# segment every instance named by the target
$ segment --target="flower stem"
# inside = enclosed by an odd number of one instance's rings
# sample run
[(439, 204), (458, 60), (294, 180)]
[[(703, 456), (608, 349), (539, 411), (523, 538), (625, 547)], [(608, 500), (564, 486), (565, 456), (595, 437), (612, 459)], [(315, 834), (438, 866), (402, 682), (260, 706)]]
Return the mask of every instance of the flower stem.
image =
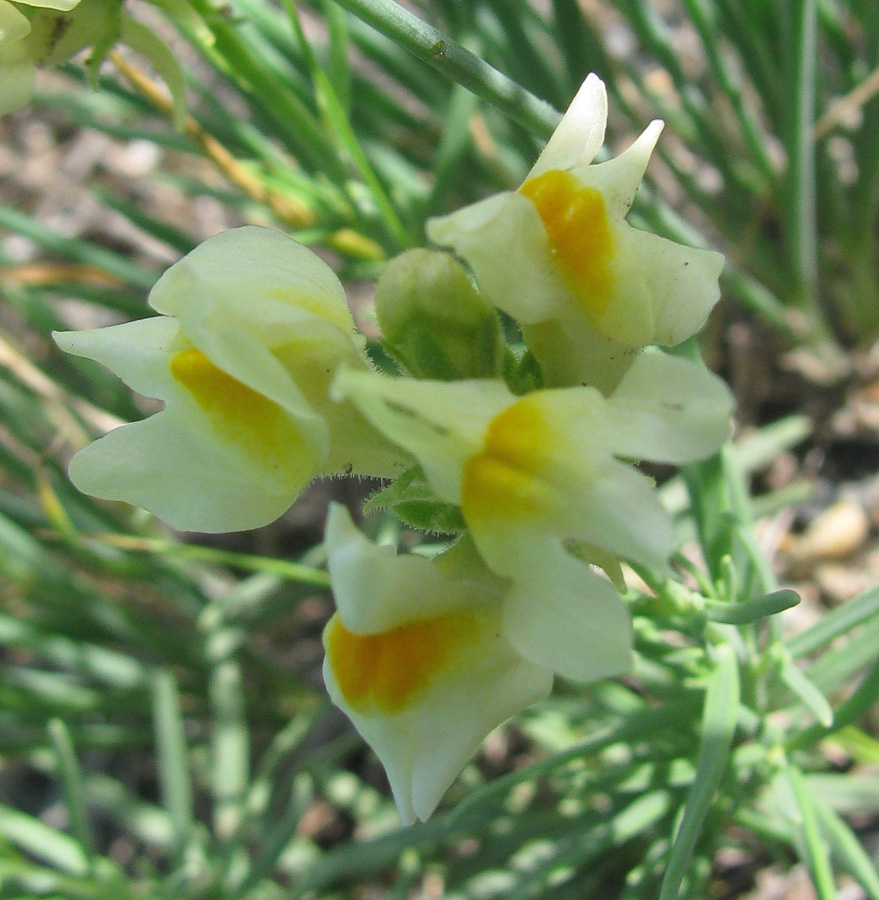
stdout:
[(545, 139), (549, 137), (560, 120), (560, 114), (549, 104), (541, 100), (438, 30), (390, 0), (334, 0), (341, 6), (420, 59), (510, 116), (537, 136)]

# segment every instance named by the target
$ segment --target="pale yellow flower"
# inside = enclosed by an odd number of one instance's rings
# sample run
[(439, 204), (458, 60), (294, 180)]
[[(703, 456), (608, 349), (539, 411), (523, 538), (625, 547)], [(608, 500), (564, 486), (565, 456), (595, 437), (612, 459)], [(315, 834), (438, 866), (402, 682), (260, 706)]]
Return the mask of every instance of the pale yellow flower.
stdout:
[(489, 380), (444, 383), (391, 378), (341, 369), (332, 388), (335, 397), (352, 401), (378, 429), (418, 459), (433, 490), (443, 501), (459, 505), (476, 546), (490, 567), (498, 574), (515, 578), (546, 571), (546, 559), (571, 540), (614, 556), (661, 569), (677, 544), (671, 522), (659, 503), (651, 480), (626, 460), (646, 460), (678, 464), (706, 457), (717, 450), (729, 435), (733, 399), (722, 381), (694, 363), (655, 351), (640, 354), (609, 398), (590, 387), (544, 389), (515, 397), (502, 382)]
[(624, 154), (608, 162), (592, 164), (603, 142), (607, 112), (606, 87), (592, 74), (586, 80), (520, 189), (504, 192), (427, 223), (427, 234), (434, 243), (451, 248), (471, 266), (481, 292), (491, 303), (520, 321), (527, 344), (541, 363), (548, 386), (592, 384), (606, 392), (615, 385), (639, 349), (650, 344), (675, 345), (698, 331), (719, 296), (718, 278), (724, 261), (720, 253), (684, 246), (632, 227), (625, 221), (663, 123), (654, 121)]
[(623, 673), (629, 668), (632, 636), (628, 610), (609, 583), (563, 551), (548, 567), (521, 581), (496, 578), (463, 542), (435, 559), (395, 555), (392, 547), (374, 545), (356, 529), (344, 507), (332, 505), (325, 540), (331, 579), (338, 609), (325, 629), (324, 679), (333, 702), (345, 712), (384, 764), (403, 824), (426, 819), (489, 732), (513, 714), (550, 693), (554, 673), (587, 682)]
[(269, 228), (245, 227), (212, 237), (170, 268), (155, 285), (148, 302), (162, 315), (109, 328), (56, 334), (56, 342), (66, 351), (95, 360), (107, 366), (137, 392), (164, 402), (164, 410), (142, 421), (124, 425), (77, 453), (70, 464), (70, 478), (83, 492), (144, 507), (177, 528), (213, 532), (253, 528), (274, 520), (290, 506), (307, 482), (317, 475), (349, 472), (387, 476), (397, 473), (403, 454), (374, 430), (351, 405), (330, 402), (327, 388), (339, 364), (369, 373), (362, 337), (357, 332), (340, 283), (332, 270), (309, 249)]

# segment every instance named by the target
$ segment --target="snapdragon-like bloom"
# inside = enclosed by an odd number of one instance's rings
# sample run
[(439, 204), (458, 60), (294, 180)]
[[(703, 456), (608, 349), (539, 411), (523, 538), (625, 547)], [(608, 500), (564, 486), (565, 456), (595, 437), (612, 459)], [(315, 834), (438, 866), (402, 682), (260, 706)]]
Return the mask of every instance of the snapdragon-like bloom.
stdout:
[(72, 482), (86, 493), (143, 506), (177, 528), (213, 532), (253, 528), (277, 519), (292, 503), (306, 483), (316, 475), (349, 472), (387, 476), (396, 473), (403, 455), (367, 423), (351, 404), (330, 402), (327, 389), (339, 364), (365, 373), (370, 370), (339, 280), (328, 266), (307, 248), (273, 230), (251, 226), (225, 232), (209, 239), (169, 269), (153, 288), (148, 301), (160, 316), (91, 331), (58, 333), (55, 337), (62, 350), (103, 363), (138, 393), (164, 402), (164, 410), (144, 420), (119, 427), (74, 455), (69, 471)]
[(498, 574), (521, 579), (533, 571), (546, 571), (546, 559), (557, 556), (557, 548), (570, 540), (618, 558), (662, 568), (676, 545), (672, 525), (656, 497), (651, 479), (623, 460), (645, 460), (678, 464), (702, 458), (717, 450), (729, 434), (732, 398), (722, 381), (694, 363), (656, 351), (640, 353), (610, 398), (589, 387), (542, 389), (517, 398), (500, 381), (414, 382), (341, 369), (332, 389), (335, 396), (353, 401), (376, 427), (418, 459), (433, 490), (442, 500), (459, 505), (474, 541), (489, 566)]
[(514, 713), (550, 694), (554, 673), (585, 681), (618, 675), (629, 669), (631, 646), (631, 625), (627, 609), (610, 584), (568, 554), (560, 552), (548, 570), (535, 571), (522, 581), (497, 578), (464, 542), (432, 560), (413, 555), (397, 556), (391, 547), (374, 545), (357, 530), (343, 506), (331, 506), (324, 545), (338, 610), (325, 629), (324, 679), (333, 702), (345, 712), (384, 764), (403, 824), (426, 819), (488, 733)]
[(724, 258), (715, 252), (687, 247), (630, 226), (625, 220), (663, 125), (655, 120), (624, 154), (607, 162), (592, 164), (604, 140), (607, 106), (605, 86), (594, 74), (586, 80), (520, 189), (504, 192), (427, 223), (427, 234), (434, 243), (454, 249), (470, 266), (480, 289), (491, 303), (519, 320), (528, 346), (541, 363), (548, 386), (592, 384), (606, 392), (614, 387), (639, 348), (653, 344), (674, 345), (697, 332), (719, 297), (718, 279)]

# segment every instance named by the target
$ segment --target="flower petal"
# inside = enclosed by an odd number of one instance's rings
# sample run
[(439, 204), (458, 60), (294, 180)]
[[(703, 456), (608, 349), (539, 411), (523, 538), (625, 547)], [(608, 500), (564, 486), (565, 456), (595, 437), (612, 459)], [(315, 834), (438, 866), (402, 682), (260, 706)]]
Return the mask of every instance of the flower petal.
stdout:
[(491, 418), (513, 401), (514, 397), (501, 382), (486, 379), (449, 383), (388, 377), (344, 369), (336, 375), (331, 391), (336, 400), (348, 399), (356, 405), (367, 419), (390, 439), (418, 457), (433, 488), (441, 498), (451, 503), (459, 503), (461, 470), (465, 460), (479, 449), (485, 429)]
[(489, 423), (482, 449), (466, 461), (461, 483), (461, 508), (474, 540), (489, 566), (500, 574), (515, 578), (526, 577), (533, 547), (546, 554), (548, 544), (574, 538), (633, 561), (662, 567), (674, 546), (673, 530), (646, 476), (613, 458), (613, 424), (607, 413), (607, 401), (592, 387), (534, 391), (517, 400)]
[(429, 238), (435, 244), (453, 249), (472, 269), (480, 292), (491, 303), (524, 323), (538, 322), (555, 314), (560, 306), (568, 302), (570, 291), (555, 263), (544, 226), (532, 202), (519, 192), (504, 192), (445, 216), (428, 220), (426, 231)]
[(604, 84), (595, 74), (589, 74), (581, 86), (556, 129), (527, 177), (529, 179), (549, 170), (556, 169), (566, 170), (591, 163), (603, 143), (607, 117), (607, 96)]
[(291, 416), (314, 449), (315, 457), (325, 459), (329, 451), (329, 432), (325, 421), (308, 401), (299, 385), (268, 347), (256, 340), (249, 340), (246, 330), (220, 330), (196, 327), (185, 334), (218, 371), (225, 373), (254, 393), (267, 398)]
[(535, 324), (521, 327), (525, 342), (540, 364), (546, 387), (564, 387), (588, 385), (596, 388), (606, 395), (610, 394), (627, 370), (638, 352), (637, 348), (613, 340), (594, 330), (579, 310), (571, 308), (558, 316)]
[(557, 674), (574, 680), (591, 681), (623, 674), (631, 667), (632, 629), (629, 611), (611, 584), (558, 546), (554, 554), (536, 559), (531, 578), (516, 579), (505, 601), (503, 615), (504, 635), (522, 656), (536, 665), (547, 667)]
[(31, 27), (29, 20), (17, 9), (10, 3), (3, 0), (0, 4), (0, 49), (4, 49), (10, 45), (18, 42), (30, 33)]
[(222, 233), (201, 244), (167, 271), (152, 290), (149, 301), (156, 309), (176, 316), (186, 337), (217, 367), (256, 392), (272, 400), (293, 416), (321, 459), (330, 453), (330, 432), (325, 418), (314, 406), (315, 401), (326, 403), (326, 389), (333, 372), (340, 363), (368, 368), (362, 353), (362, 341), (357, 333), (339, 281), (330, 268), (311, 251), (272, 229), (250, 226)]
[(93, 360), (105, 366), (141, 395), (154, 399), (166, 399), (175, 389), (169, 366), (169, 361), (175, 341), (179, 341), (179, 327), (176, 320), (165, 316), (155, 317), (98, 329), (75, 332), (54, 332), (53, 337), (58, 346), (65, 352)]
[(280, 483), (261, 477), (241, 454), (235, 454), (190, 412), (181, 415), (168, 409), (140, 422), (121, 426), (77, 453), (70, 462), (69, 475), (78, 489), (98, 497), (124, 501), (147, 509), (178, 529), (206, 532), (220, 532), (254, 528), (275, 520), (286, 511), (313, 472), (313, 462), (304, 444), (299, 453), (289, 453)]
[(730, 434), (730, 421), (735, 401), (726, 385), (702, 366), (688, 360), (648, 351), (639, 355), (610, 398), (608, 409), (615, 453), (622, 457), (680, 464), (704, 458), (717, 451)]
[(672, 346), (695, 334), (701, 327), (720, 296), (719, 277), (724, 265), (724, 256), (718, 252), (688, 247), (647, 232), (627, 226), (621, 234), (623, 245), (620, 252), (638, 269), (649, 285), (654, 313), (654, 323), (651, 343)]
[(61, 11), (65, 12), (74, 9), (82, 0), (15, 0), (19, 3), (30, 6)]
[[(427, 818), (486, 736), (508, 717), (549, 694), (552, 682), (552, 672), (522, 660), (502, 635), (499, 607), (489, 606), (470, 611), (466, 629), (459, 630), (460, 646), (453, 647), (447, 659), (430, 673), (429, 681), (401, 708), (382, 709), (372, 692), (372, 701), (349, 686), (352, 677), (345, 669), (358, 651), (357, 638), (350, 642), (347, 637), (335, 648), (338, 617), (331, 619), (323, 638), (328, 651), (324, 664), (324, 681), (333, 702), (343, 710), (376, 753), (385, 768), (404, 825)], [(404, 677), (411, 660), (409, 645), (392, 637), (386, 640), (378, 666), (362, 672), (362, 678), (375, 677), (386, 683), (396, 668)], [(428, 620), (423, 627), (432, 628)]]
[(662, 121), (654, 119), (630, 147), (620, 155), (602, 163), (591, 165), (579, 165), (571, 171), (581, 183), (599, 190), (604, 197), (608, 213), (611, 217), (622, 218), (628, 213), (636, 193), (643, 179), (650, 157), (664, 126)]
[(357, 634), (371, 634), (387, 631), (412, 621), (434, 617), (468, 608), (493, 597), (486, 593), (484, 581), (454, 580), (446, 577), (434, 561), (415, 555), (397, 555), (392, 546), (376, 544), (368, 539), (356, 528), (346, 508), (334, 502), (330, 507), (326, 527), (325, 544), (328, 560), (328, 568), (340, 617), (347, 629)]
[[(185, 319), (210, 319), (215, 326), (220, 326), (230, 316), (246, 319), (251, 329), (262, 327), (268, 345), (275, 330), (293, 320), (298, 321), (297, 310), (309, 312), (353, 334), (354, 326), (341, 284), (331, 269), (312, 251), (295, 241), (272, 229), (255, 226), (247, 226), (220, 233), (204, 242), (164, 273), (151, 292), (149, 302), (157, 311)], [(201, 302), (193, 305), (193, 296)]]
[(0, 0), (0, 115), (4, 115), (27, 104), (33, 92), (35, 76), (35, 65), (25, 39), (31, 30), (30, 21), (9, 3), (4, 0)]

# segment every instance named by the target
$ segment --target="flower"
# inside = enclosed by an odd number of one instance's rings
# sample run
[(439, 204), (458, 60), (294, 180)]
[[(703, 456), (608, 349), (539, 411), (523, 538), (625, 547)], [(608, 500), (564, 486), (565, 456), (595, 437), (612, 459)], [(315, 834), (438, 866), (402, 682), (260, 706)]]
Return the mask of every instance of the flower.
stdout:
[(607, 392), (617, 383), (639, 348), (652, 344), (674, 345), (698, 331), (719, 296), (718, 279), (724, 258), (715, 252), (687, 247), (630, 226), (625, 219), (663, 125), (655, 120), (625, 153), (610, 161), (592, 165), (604, 139), (607, 110), (606, 87), (594, 74), (585, 81), (520, 189), (501, 193), (445, 216), (428, 221), (427, 234), (432, 242), (452, 249), (470, 265), (481, 292), (495, 305), (521, 322), (526, 343), (541, 363), (548, 386), (590, 383)]
[(464, 541), (438, 557), (397, 556), (391, 547), (374, 545), (357, 530), (344, 507), (335, 504), (330, 508), (325, 539), (329, 569), (338, 610), (325, 629), (324, 679), (333, 702), (345, 712), (384, 764), (403, 824), (426, 819), (485, 737), (508, 717), (550, 694), (554, 672), (586, 682), (620, 674), (630, 667), (631, 625), (628, 611), (610, 584), (569, 555), (561, 552), (549, 571), (534, 571), (531, 578), (518, 582), (494, 577)]
[(541, 389), (517, 398), (500, 381), (414, 382), (341, 369), (332, 387), (332, 396), (352, 401), (377, 428), (416, 457), (438, 497), (459, 506), (476, 545), (491, 569), (504, 577), (527, 578), (532, 571), (546, 571), (546, 559), (558, 557), (558, 548), (573, 540), (588, 549), (663, 569), (675, 543), (672, 524), (657, 499), (651, 479), (622, 460), (686, 463), (713, 453), (728, 436), (732, 397), (722, 381), (694, 363), (656, 351), (640, 353), (609, 399), (592, 387)]
[(341, 285), (329, 267), (307, 248), (271, 229), (250, 226), (225, 232), (206, 241), (166, 271), (154, 287), (148, 300), (160, 316), (102, 329), (54, 335), (63, 350), (101, 362), (142, 395), (164, 401), (164, 410), (146, 419), (116, 429), (74, 455), (69, 471), (72, 482), (83, 492), (144, 507), (177, 528), (211, 532), (253, 528), (274, 520), (286, 510), (312, 476), (348, 472), (386, 476), (395, 473), (403, 455), (367, 423), (350, 404), (331, 403), (326, 391), (339, 363), (364, 373), (370, 370)]

